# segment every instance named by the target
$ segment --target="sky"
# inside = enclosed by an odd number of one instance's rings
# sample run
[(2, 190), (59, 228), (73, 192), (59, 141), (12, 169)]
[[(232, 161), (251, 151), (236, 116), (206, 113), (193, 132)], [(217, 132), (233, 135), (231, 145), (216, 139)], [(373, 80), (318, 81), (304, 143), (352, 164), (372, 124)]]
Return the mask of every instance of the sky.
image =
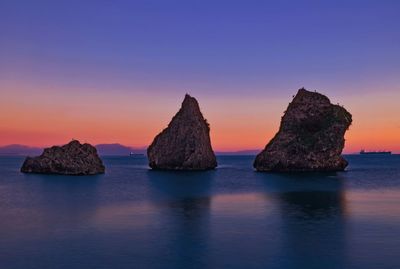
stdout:
[(117, 143), (141, 147), (150, 144), (155, 135), (163, 129), (178, 110), (186, 92), (196, 97), (211, 127), (212, 148), (219, 151), (230, 151), (263, 148), (278, 130), (280, 119), (292, 97), (300, 87), (318, 91), (328, 96), (334, 104), (341, 103), (353, 116), (353, 123), (346, 135), (346, 154), (361, 150), (392, 150), (400, 153), (400, 1), (295, 1), (209, 0), (83, 1), (40, 1), (0, 0), (0, 146), (14, 143), (35, 146), (47, 146), (67, 143), (73, 138), (94, 144), (103, 143)]

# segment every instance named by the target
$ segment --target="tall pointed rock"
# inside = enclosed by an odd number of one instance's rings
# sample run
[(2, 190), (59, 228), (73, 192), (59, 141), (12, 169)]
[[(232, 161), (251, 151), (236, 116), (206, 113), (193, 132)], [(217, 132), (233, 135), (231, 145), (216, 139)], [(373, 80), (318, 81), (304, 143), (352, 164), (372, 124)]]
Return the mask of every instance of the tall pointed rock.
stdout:
[(157, 135), (147, 151), (149, 162), (149, 166), (154, 169), (183, 170), (201, 170), (214, 169), (217, 165), (216, 157), (212, 149), (209, 134), (210, 130), (209, 125), (203, 116), (200, 110), (199, 105), (196, 99), (186, 94), (180, 110), (172, 119), (167, 128)]
[(325, 96), (316, 92), (311, 92), (301, 88), (288, 107), (281, 121), (280, 129), (273, 139), (268, 143), (263, 151), (258, 154), (254, 162), (254, 168), (259, 171), (340, 171), (345, 169), (348, 163), (341, 155), (345, 142), (344, 135), (346, 131), (352, 123), (352, 115), (341, 106), (331, 104), (329, 99)]

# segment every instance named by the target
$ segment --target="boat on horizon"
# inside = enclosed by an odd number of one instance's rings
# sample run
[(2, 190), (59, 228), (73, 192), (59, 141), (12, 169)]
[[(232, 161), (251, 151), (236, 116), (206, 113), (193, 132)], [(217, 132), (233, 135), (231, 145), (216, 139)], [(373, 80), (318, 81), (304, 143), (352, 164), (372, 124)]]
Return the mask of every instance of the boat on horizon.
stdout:
[(134, 157), (135, 156), (144, 156), (144, 154), (140, 153), (129, 152), (131, 153), (129, 155)]
[(390, 155), (393, 153), (390, 151), (369, 151), (361, 150), (360, 153), (362, 155)]

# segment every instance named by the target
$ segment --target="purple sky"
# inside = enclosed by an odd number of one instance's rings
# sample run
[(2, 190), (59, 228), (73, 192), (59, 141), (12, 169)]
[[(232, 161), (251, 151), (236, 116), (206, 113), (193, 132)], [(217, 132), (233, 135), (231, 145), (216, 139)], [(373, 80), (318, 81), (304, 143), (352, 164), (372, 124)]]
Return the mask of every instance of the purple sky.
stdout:
[[(332, 101), (344, 103), (348, 109), (356, 112), (355, 119), (362, 123), (368, 121), (370, 107), (388, 109), (387, 114), (395, 111), (393, 99), (399, 97), (400, 69), (400, 1), (394, 1), (160, 1), (34, 1), (2, 0), (0, 4), (0, 86), (3, 102), (17, 111), (49, 112), (51, 108), (48, 101), (40, 102), (48, 96), (61, 100), (83, 102), (88, 98), (101, 96), (116, 107), (114, 117), (118, 117), (118, 106), (125, 105), (146, 109), (150, 101), (158, 109), (164, 105), (168, 109), (152, 115), (141, 115), (155, 121), (163, 115), (162, 121), (151, 127), (147, 136), (138, 138), (135, 133), (128, 137), (114, 138), (132, 144), (147, 144), (155, 131), (163, 127), (178, 107), (186, 91), (198, 98), (206, 115), (208, 109), (216, 124), (220, 121), (215, 113), (225, 114), (227, 109), (241, 110), (237, 117), (245, 119), (247, 108), (251, 100), (262, 100), (266, 111), (253, 111), (262, 114), (246, 119), (250, 121), (265, 121), (257, 142), (239, 147), (254, 147), (266, 142), (270, 134), (276, 131), (278, 121), (292, 95), (301, 87), (320, 91), (331, 97)], [(0, 130), (7, 134), (1, 138), (13, 143), (12, 136), (21, 137), (32, 129), (19, 127), (25, 123), (18, 117), (3, 117)], [(354, 126), (357, 137), (366, 131), (367, 125)], [(390, 119), (386, 132), (400, 124), (396, 119)], [(371, 137), (378, 146), (381, 139)], [(365, 103), (358, 103), (360, 98), (365, 98)], [(131, 124), (143, 124), (132, 119)], [(113, 111), (112, 105), (106, 108)], [(10, 126), (12, 120), (18, 121)], [(78, 135), (86, 132), (79, 130)], [(126, 111), (133, 114), (138, 111)]]

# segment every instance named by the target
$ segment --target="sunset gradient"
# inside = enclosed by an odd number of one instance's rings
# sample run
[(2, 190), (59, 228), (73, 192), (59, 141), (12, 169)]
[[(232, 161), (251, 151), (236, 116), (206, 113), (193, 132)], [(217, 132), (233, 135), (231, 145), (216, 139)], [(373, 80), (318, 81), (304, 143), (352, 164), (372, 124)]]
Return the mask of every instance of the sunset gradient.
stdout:
[(346, 154), (363, 150), (391, 150), (400, 154), (400, 18), (398, 14), (400, 4), (395, 1), (354, 1), (350, 3), (333, 4), (312, 2), (288, 5), (261, 1), (203, 1), (188, 3), (191, 1), (97, 1), (95, 6), (89, 2), (71, 1), (56, 4), (49, 0), (44, 8), (29, 1), (2, 1), (0, 9), (0, 145), (23, 144), (33, 146), (46, 146), (65, 143), (73, 138), (92, 143), (117, 143), (140, 147), (147, 146), (156, 134), (164, 128), (179, 108), (186, 92), (196, 97), (204, 114), (211, 126), (211, 140), (216, 151), (231, 151), (263, 148), (279, 128), (279, 121), (292, 97), (300, 87), (318, 91), (328, 96), (332, 103), (339, 103), (353, 114), (353, 123), (346, 135)]

